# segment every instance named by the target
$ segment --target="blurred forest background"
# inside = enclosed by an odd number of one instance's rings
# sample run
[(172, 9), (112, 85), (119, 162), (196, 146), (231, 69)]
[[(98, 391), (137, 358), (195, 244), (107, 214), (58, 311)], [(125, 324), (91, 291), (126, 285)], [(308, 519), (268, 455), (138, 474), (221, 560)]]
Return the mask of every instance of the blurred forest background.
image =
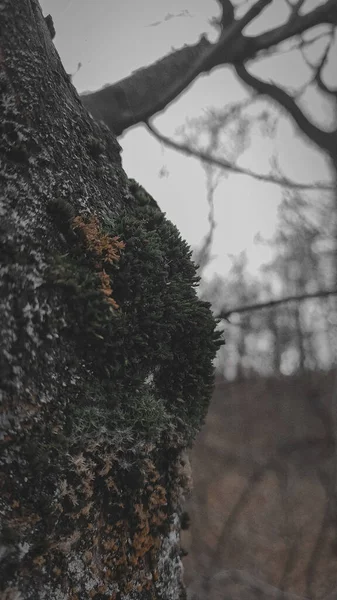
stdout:
[[(231, 258), (232, 265), (228, 275), (201, 279), (200, 295), (211, 303), (215, 314), (222, 317), (226, 343), (219, 351), (216, 362), (216, 383), (212, 402), (206, 423), (192, 451), (192, 467), (194, 487), (184, 512), (182, 540), (188, 597), (194, 600), (277, 598), (336, 598), (337, 576), (337, 296), (331, 290), (337, 291), (337, 213), (336, 190), (328, 192), (315, 188), (304, 190), (287, 180), (278, 209), (276, 232), (267, 239), (258, 234), (254, 241), (265, 248), (268, 258), (254, 274), (250, 269), (246, 250)], [(189, 121), (180, 131), (189, 147), (200, 148), (199, 141), (206, 133), (209, 143), (202, 149), (211, 156), (217, 151), (230, 152), (232, 164), (245, 152), (256, 129), (272, 142), (280, 115), (266, 102), (255, 115), (249, 111), (253, 105), (246, 101), (204, 118)], [(209, 217), (209, 231), (202, 246), (193, 252), (201, 274), (212, 261), (212, 241), (215, 228), (214, 197), (217, 186), (226, 173), (211, 162), (204, 161)], [(337, 93), (328, 95), (337, 125)], [(316, 64), (316, 74), (322, 70), (328, 54), (328, 49)], [(282, 177), (276, 157), (272, 170), (275, 177)], [(319, 92), (328, 91), (318, 85)]]
[[(210, 599), (293, 598), (292, 594), (311, 598), (336, 597), (337, 575), (337, 464), (336, 460), (337, 402), (337, 297), (328, 291), (337, 290), (337, 206), (335, 192), (328, 193), (313, 189), (304, 191), (291, 186), (284, 188), (275, 234), (267, 240), (257, 234), (255, 242), (266, 248), (270, 257), (254, 275), (250, 270), (246, 251), (231, 257), (232, 265), (226, 279), (216, 274), (209, 280), (201, 279), (200, 296), (210, 301), (216, 314), (222, 316), (226, 343), (219, 351), (216, 362), (216, 385), (206, 424), (191, 452), (194, 488), (187, 504), (182, 539), (186, 577), (190, 599)], [(230, 107), (225, 128), (214, 118), (210, 137), (211, 145), (225, 134), (236, 159), (247, 146), (252, 129), (262, 125), (265, 135), (273, 139), (277, 117), (265, 107), (257, 118), (248, 117)], [(223, 171), (207, 163), (204, 167), (208, 193), (210, 229), (202, 247), (195, 250), (195, 259), (200, 265), (200, 274), (211, 260), (212, 230), (216, 226), (213, 213), (213, 195)], [(195, 136), (202, 134), (204, 122), (193, 122)]]
[[(271, 240), (261, 242), (270, 245), (274, 253), (272, 260), (264, 265), (255, 277), (248, 273), (246, 254), (234, 257), (230, 275), (225, 281), (217, 276), (201, 291), (212, 303), (216, 313), (224, 311), (223, 298), (230, 298), (232, 305), (239, 307), (254, 306), (239, 314), (234, 312), (224, 321), (226, 345), (219, 350), (215, 391), (206, 424), (192, 451), (194, 489), (186, 507), (191, 524), (182, 535), (183, 547), (188, 553), (184, 561), (191, 598), (223, 598), (227, 585), (229, 598), (273, 597), (274, 590), (259, 587), (256, 581), (243, 578), (233, 590), (234, 570), (249, 574), (281, 590), (312, 598), (323, 598), (337, 586), (337, 479), (335, 446), (337, 398), (337, 304), (335, 296), (309, 297), (313, 291), (331, 289), (336, 279), (334, 216), (335, 207), (331, 199), (324, 202), (321, 197), (311, 200), (304, 194), (286, 191), (279, 209), (278, 229)], [(307, 299), (256, 309), (271, 298), (291, 298), (296, 295)]]

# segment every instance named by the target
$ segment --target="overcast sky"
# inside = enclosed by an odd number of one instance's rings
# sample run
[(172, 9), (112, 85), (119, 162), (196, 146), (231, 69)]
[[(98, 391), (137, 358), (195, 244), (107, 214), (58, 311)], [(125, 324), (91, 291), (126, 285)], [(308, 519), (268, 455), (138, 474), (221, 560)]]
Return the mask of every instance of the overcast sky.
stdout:
[[(127, 76), (134, 70), (156, 61), (172, 49), (197, 42), (203, 32), (214, 41), (217, 33), (208, 21), (220, 13), (216, 0), (84, 0), (40, 0), (44, 14), (52, 14), (56, 30), (55, 44), (67, 72), (74, 73), (79, 62), (83, 65), (72, 81), (79, 92), (94, 90)], [(198, 245), (207, 231), (207, 203), (204, 170), (198, 161), (165, 148), (152, 137), (143, 126), (137, 126), (118, 139), (123, 149), (122, 160), (127, 175), (136, 179), (155, 197), (158, 203), (192, 246)], [(255, 181), (249, 177), (231, 174), (222, 179), (215, 194), (215, 217), (218, 224), (212, 251), (215, 258), (207, 271), (208, 276), (215, 272), (225, 275), (230, 265), (229, 255), (247, 249), (251, 269), (254, 270), (269, 257), (267, 249), (254, 243), (254, 237), (259, 232), (268, 238), (275, 228), (277, 208), (282, 192), (278, 186)], [(277, 154), (284, 174), (299, 182), (329, 179), (329, 170), (323, 156), (299, 137), (288, 119), (282, 116), (273, 144), (255, 131), (250, 148), (239, 161), (241, 165), (260, 172), (268, 172), (272, 152)], [(208, 107), (220, 108), (231, 102), (245, 98), (247, 94), (230, 67), (220, 67), (210, 74), (200, 78), (154, 122), (162, 133), (171, 135), (190, 117), (202, 116)], [(297, 52), (288, 52), (278, 58), (259, 60), (253, 71), (260, 76), (294, 88), (305, 82), (310, 73)], [(286, 4), (281, 0), (274, 0), (271, 6), (248, 30), (251, 35), (281, 23), (287, 16)], [(304, 96), (304, 106), (316, 122), (328, 127), (332, 118), (329, 107), (314, 91)], [(314, 56), (322, 45), (320, 41), (310, 52)], [(319, 0), (308, 0), (308, 7), (320, 4)], [(332, 81), (333, 69), (329, 68), (328, 77)], [(161, 177), (163, 166), (168, 176)]]

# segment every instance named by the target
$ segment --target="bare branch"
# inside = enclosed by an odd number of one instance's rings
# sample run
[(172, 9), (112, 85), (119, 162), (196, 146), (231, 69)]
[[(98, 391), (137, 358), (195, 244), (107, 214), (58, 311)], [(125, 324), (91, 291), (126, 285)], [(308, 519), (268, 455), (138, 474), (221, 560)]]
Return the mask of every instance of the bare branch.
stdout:
[(309, 43), (304, 40), (299, 44), (297, 48), (301, 53), (303, 59), (308, 67), (312, 70), (313, 74), (311, 78), (307, 84), (306, 83), (305, 89), (309, 84), (315, 83), (322, 92), (331, 96), (337, 99), (337, 89), (332, 89), (327, 86), (322, 79), (322, 72), (327, 62), (332, 45), (334, 41), (334, 29), (324, 35), (329, 35), (329, 40), (327, 44), (324, 52), (321, 58), (317, 64), (312, 63), (307, 57), (305, 53), (305, 49), (311, 42), (316, 41), (323, 36), (318, 36), (309, 41)]
[[(135, 105), (134, 99), (124, 84), (128, 80), (123, 80), (116, 86), (108, 86), (92, 94), (86, 94), (81, 96), (84, 104), (95, 118), (101, 119), (119, 135), (126, 127), (137, 123), (144, 122), (154, 114), (162, 110), (175, 99), (203, 72), (207, 71), (220, 62), (218, 56), (223, 56), (230, 48), (234, 41), (240, 37), (243, 29), (250, 24), (273, 0), (258, 0), (240, 20), (234, 22), (224, 30), (216, 44), (209, 44), (204, 38), (204, 47), (202, 53), (195, 56), (195, 61), (189, 63), (188, 68), (177, 74), (177, 69), (172, 77), (168, 80), (166, 86), (161, 85), (158, 89), (158, 77), (162, 80), (168, 74), (160, 73), (161, 69), (156, 68), (156, 79), (147, 91), (155, 98), (154, 90), (158, 90), (157, 97), (148, 105), (140, 107)], [(123, 114), (119, 116), (120, 123), (112, 121), (112, 114), (116, 106), (116, 100), (120, 110), (123, 109)], [(142, 69), (142, 77), (146, 77), (146, 72), (150, 69)], [(138, 99), (137, 89), (133, 89), (134, 94)], [(123, 120), (129, 123), (121, 128)]]
[(331, 34), (330, 40), (328, 44), (320, 62), (316, 69), (315, 80), (319, 89), (325, 93), (333, 96), (337, 99), (337, 89), (331, 89), (323, 82), (322, 77), (322, 71), (325, 66), (335, 37)]
[(337, 290), (326, 290), (322, 291), (290, 296), (283, 298), (275, 300), (271, 300), (267, 302), (257, 303), (245, 306), (234, 308), (230, 310), (226, 311), (222, 311), (217, 315), (217, 318), (228, 320), (232, 314), (240, 314), (260, 310), (266, 308), (270, 308), (291, 302), (298, 302), (311, 299), (318, 298), (322, 298), (334, 295), (337, 295)]
[(222, 29), (226, 28), (232, 24), (234, 20), (234, 7), (231, 1), (232, 0), (218, 0), (219, 5), (220, 4), (222, 12), (219, 23)]
[(328, 31), (324, 31), (309, 39), (304, 39), (301, 35), (299, 41), (295, 40), (293, 44), (287, 47), (283, 48), (281, 44), (276, 47), (273, 46), (264, 50), (259, 53), (259, 58), (272, 58), (278, 56), (285, 55), (289, 53), (297, 50), (301, 52), (304, 48), (308, 48), (314, 44), (318, 41), (332, 34)]
[(286, 2), (290, 9), (290, 20), (292, 20), (296, 18), (298, 16), (299, 12), (305, 1), (306, 0), (299, 0), (294, 4), (291, 3), (290, 0), (286, 0)]
[(272, 175), (259, 174), (245, 168), (236, 165), (226, 160), (211, 156), (206, 152), (192, 148), (187, 144), (177, 142), (162, 134), (153, 125), (147, 122), (145, 124), (151, 133), (159, 140), (166, 145), (189, 156), (192, 156), (205, 162), (230, 171), (235, 173), (249, 176), (257, 180), (278, 185), (292, 189), (305, 190), (312, 190), (317, 189), (329, 191), (334, 189), (334, 185), (318, 181), (311, 184), (305, 184), (293, 182), (284, 177), (279, 178)]
[(276, 85), (261, 80), (249, 73), (243, 64), (235, 66), (236, 72), (242, 81), (262, 95), (266, 95), (272, 99), (288, 112), (302, 132), (321, 149), (325, 149), (329, 154), (333, 149), (335, 142), (335, 134), (323, 131), (312, 123), (304, 114), (300, 109), (293, 98), (284, 90)]
[(336, 0), (328, 0), (325, 3), (320, 5), (315, 9), (306, 14), (297, 16), (292, 18), (279, 27), (275, 28), (255, 37), (245, 39), (249, 41), (254, 51), (252, 56), (248, 51), (244, 60), (238, 59), (238, 62), (243, 62), (253, 57), (262, 50), (267, 49), (295, 36), (301, 34), (318, 25), (324, 24), (337, 25), (337, 5)]
[(149, 24), (144, 27), (156, 27), (160, 25), (164, 22), (170, 21), (170, 20), (178, 18), (184, 18), (189, 17), (191, 18), (192, 16), (188, 10), (184, 9), (185, 10), (182, 10), (178, 13), (168, 13), (164, 16), (163, 20), (156, 21)]
[[(187, 136), (186, 131), (187, 127), (192, 127), (194, 131), (203, 128), (203, 130), (211, 134), (215, 131), (219, 134), (221, 129), (228, 125), (232, 122), (239, 118), (244, 110), (252, 106), (253, 103), (259, 100), (259, 95), (253, 91), (249, 97), (241, 101), (232, 103), (227, 105), (222, 109), (207, 108), (205, 111), (205, 116), (193, 118), (187, 118), (186, 124), (182, 125), (176, 129), (176, 134), (181, 135), (186, 134), (186, 141), (190, 144), (196, 144), (195, 136)], [(210, 150), (215, 148), (208, 147), (207, 153), (210, 154)]]
[(250, 23), (270, 4), (272, 0), (258, 0), (243, 17), (224, 29), (217, 43), (212, 44), (203, 35), (197, 44), (180, 49), (149, 66), (135, 72), (128, 77), (93, 93), (82, 94), (81, 98), (84, 105), (96, 119), (102, 120), (118, 135), (128, 128), (146, 120), (164, 109), (186, 89), (201, 73), (209, 72), (218, 65), (241, 63), (282, 42), (321, 24), (337, 24), (336, 0), (329, 0), (307, 14), (299, 15), (282, 25), (257, 36), (246, 36), (241, 32)]
[[(205, 237), (204, 242), (198, 251), (195, 260), (198, 266), (198, 275), (200, 276), (205, 268), (211, 260), (211, 250), (214, 238), (214, 234), (216, 227), (214, 203), (214, 193), (218, 183), (218, 181), (214, 181), (214, 175), (212, 166), (206, 163), (206, 178), (207, 200), (209, 207), (208, 217), (209, 229)], [(217, 141), (216, 135), (213, 138), (213, 146), (216, 147)]]

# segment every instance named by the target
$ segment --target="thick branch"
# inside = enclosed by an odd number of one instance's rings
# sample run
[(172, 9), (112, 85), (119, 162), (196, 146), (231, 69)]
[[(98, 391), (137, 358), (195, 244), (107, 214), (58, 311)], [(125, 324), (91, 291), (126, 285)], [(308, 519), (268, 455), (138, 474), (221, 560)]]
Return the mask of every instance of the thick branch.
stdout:
[(337, 290), (326, 290), (317, 292), (291, 296), (275, 300), (271, 300), (267, 302), (253, 304), (235, 308), (227, 311), (221, 311), (217, 316), (217, 318), (228, 320), (232, 314), (240, 314), (248, 312), (252, 312), (266, 308), (270, 308), (291, 302), (298, 302), (310, 299), (318, 298), (322, 298), (334, 295), (337, 295)]
[(220, 4), (221, 8), (221, 12), (222, 12), (219, 23), (222, 29), (222, 30), (226, 28), (233, 23), (235, 17), (235, 13), (233, 4), (232, 4), (231, 0), (218, 0), (219, 5)]
[(165, 108), (183, 92), (201, 73), (208, 72), (219, 65), (240, 63), (253, 58), (260, 52), (278, 44), (315, 26), (322, 24), (337, 24), (336, 0), (329, 0), (316, 9), (305, 15), (298, 15), (287, 23), (257, 36), (243, 36), (242, 31), (251, 21), (257, 17), (272, 0), (260, 0), (249, 9), (242, 19), (235, 21), (224, 29), (218, 43), (212, 44), (203, 36), (196, 45), (184, 47), (147, 67), (136, 71), (126, 78), (93, 93), (88, 93), (81, 96), (83, 103), (96, 119), (102, 120), (118, 135), (122, 134), (127, 128), (144, 121)]
[(167, 146), (172, 148), (189, 156), (193, 156), (207, 163), (235, 173), (249, 176), (257, 180), (281, 186), (290, 189), (301, 189), (299, 190), (312, 189), (331, 190), (335, 187), (331, 184), (326, 184), (323, 182), (314, 182), (310, 184), (305, 184), (293, 182), (286, 178), (282, 177), (278, 177), (271, 175), (266, 175), (257, 173), (245, 168), (240, 167), (226, 160), (211, 156), (207, 153), (193, 148), (187, 144), (177, 142), (160, 133), (153, 125), (148, 122), (145, 124), (149, 130), (156, 138)]

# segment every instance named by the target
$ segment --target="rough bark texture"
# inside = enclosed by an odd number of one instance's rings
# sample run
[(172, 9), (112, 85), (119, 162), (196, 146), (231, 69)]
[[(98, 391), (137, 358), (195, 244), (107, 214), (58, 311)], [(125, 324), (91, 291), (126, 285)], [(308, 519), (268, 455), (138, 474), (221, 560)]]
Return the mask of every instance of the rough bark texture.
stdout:
[(179, 540), (181, 499), (191, 485), (187, 449), (203, 420), (213, 383), (212, 359), (220, 342), (208, 304), (197, 300), (195, 270), (188, 247), (148, 194), (127, 178), (121, 166), (119, 145), (106, 127), (95, 123), (85, 110), (61, 64), (36, 0), (3, 0), (0, 7), (0, 187), (0, 321), (1, 325), (0, 382), (1, 411), (0, 416), (0, 600), (139, 599), (157, 598), (175, 600), (184, 595)]

